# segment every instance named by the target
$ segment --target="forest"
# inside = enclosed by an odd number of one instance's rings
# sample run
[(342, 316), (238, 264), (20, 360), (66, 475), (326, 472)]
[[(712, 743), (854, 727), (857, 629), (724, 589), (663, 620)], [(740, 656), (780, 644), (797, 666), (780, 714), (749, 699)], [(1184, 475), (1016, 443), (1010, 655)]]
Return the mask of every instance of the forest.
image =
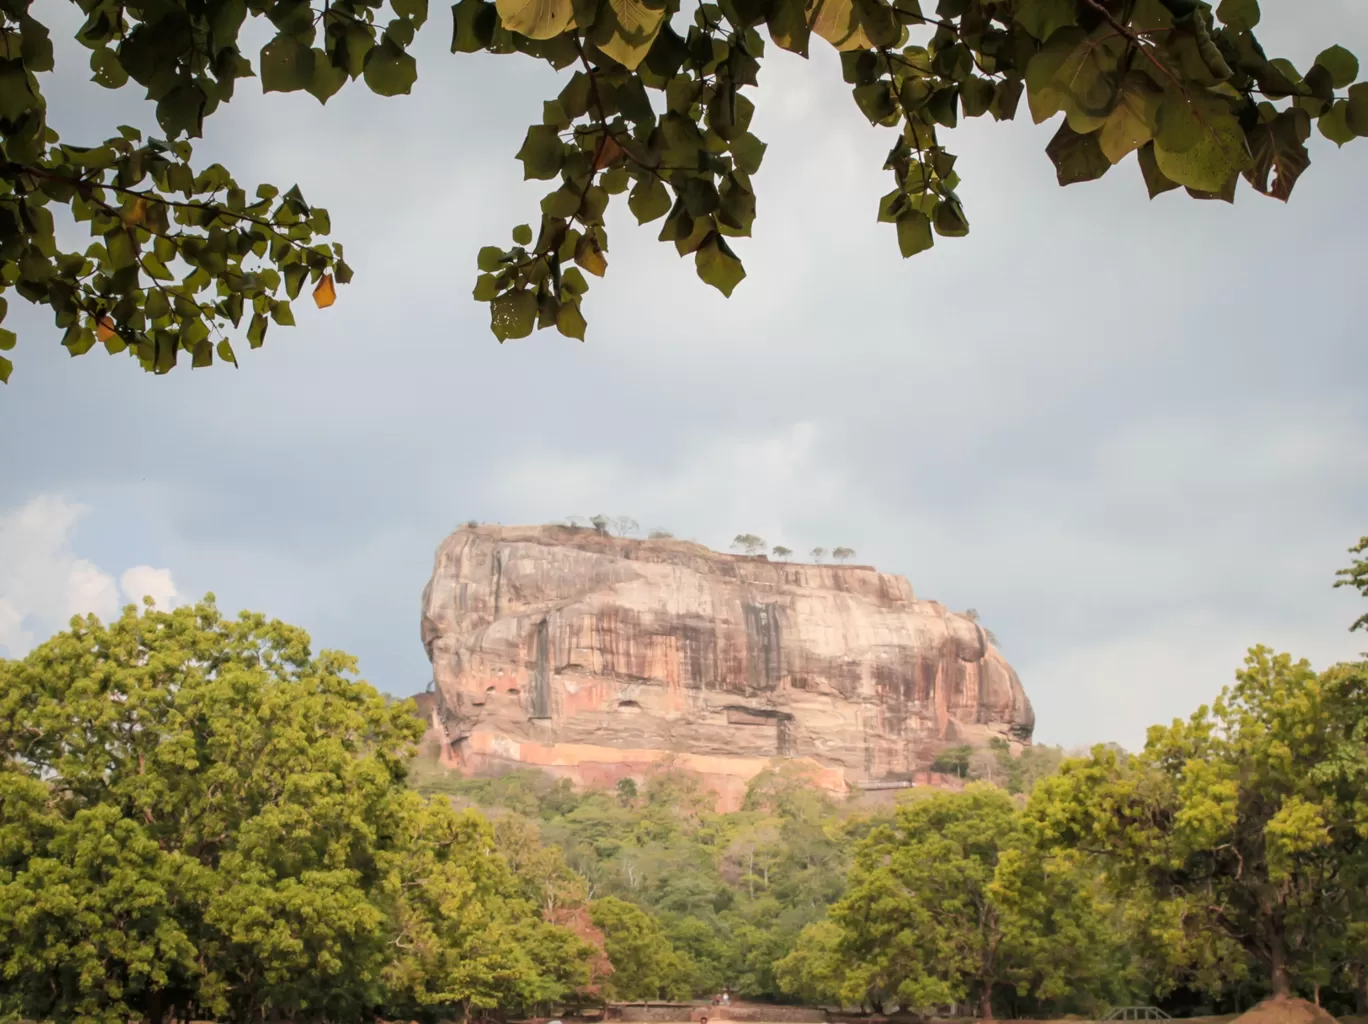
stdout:
[[(1258, 646), (1218, 697), (1185, 719), (1152, 727), (1140, 753), (1099, 745), (1080, 757), (1040, 749), (944, 752), (964, 779), (961, 789), (910, 789), (893, 801), (829, 800), (781, 761), (753, 780), (741, 811), (722, 814), (691, 778), (668, 769), (610, 792), (583, 792), (535, 773), (465, 780), (416, 755), (424, 727), (410, 701), (395, 701), (359, 679), (347, 654), (313, 650), (304, 631), (254, 613), (224, 617), (212, 598), (168, 611), (130, 606), (111, 624), (86, 616), (18, 660), (0, 661), (0, 1017), (77, 1022), (286, 1019), (300, 1021), (513, 1019), (616, 1000), (679, 999), (716, 994), (872, 1011), (960, 1012), (980, 1017), (1099, 1017), (1111, 1005), (1157, 1004), (1176, 1016), (1240, 1011), (1270, 994), (1300, 994), (1339, 1014), (1368, 1010), (1368, 661), (1316, 669)], [(1336, 584), (1368, 593), (1368, 537)]]

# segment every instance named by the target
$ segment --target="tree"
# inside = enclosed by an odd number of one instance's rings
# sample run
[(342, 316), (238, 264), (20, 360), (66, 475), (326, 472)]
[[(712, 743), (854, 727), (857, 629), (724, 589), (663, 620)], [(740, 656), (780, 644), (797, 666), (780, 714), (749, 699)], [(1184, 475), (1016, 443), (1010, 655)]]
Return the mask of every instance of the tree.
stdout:
[(616, 791), (619, 802), (623, 807), (629, 807), (635, 803), (638, 797), (638, 790), (635, 781), (629, 777), (621, 779), (616, 783)]
[(639, 531), (639, 525), (634, 519), (624, 516), (614, 517), (613, 524), (613, 528), (618, 535), (624, 537), (629, 537), (635, 534)]
[(609, 895), (591, 904), (592, 922), (604, 933), (606, 950), (614, 971), (607, 983), (608, 991), (617, 999), (687, 998), (689, 991), (690, 966), (669, 942), (657, 921), (638, 906)]
[(1328, 960), (1327, 949), (1349, 929), (1355, 895), (1368, 883), (1368, 822), (1361, 799), (1368, 772), (1368, 674), (1364, 666), (1340, 666), (1318, 676), (1307, 663), (1258, 647), (1251, 650), (1235, 683), (1185, 721), (1151, 729), (1144, 753), (1131, 758), (1097, 747), (1089, 759), (1065, 763), (1059, 774), (1038, 784), (1030, 809), (1042, 832), (1057, 848), (1087, 847), (1104, 854), (1118, 886), (1153, 890), (1166, 945), (1195, 961), (1208, 956), (1212, 936), (1226, 940), (1256, 964), (1274, 995), (1290, 995), (1299, 981), (1314, 984)]
[[(604, 214), (613, 196), (628, 193), (627, 206), (641, 223), (662, 221), (660, 238), (693, 259), (700, 278), (729, 295), (746, 274), (728, 239), (750, 236), (756, 213), (756, 179), (767, 147), (750, 130), (764, 41), (806, 56), (814, 33), (838, 49), (856, 106), (871, 123), (897, 129), (886, 164), (894, 187), (877, 204), (878, 219), (891, 225), (904, 258), (969, 232), (955, 162), (940, 136), (963, 116), (1012, 120), (1023, 95), (1037, 124), (1065, 115), (1046, 150), (1062, 185), (1096, 179), (1134, 152), (1150, 196), (1184, 186), (1193, 197), (1232, 199), (1241, 174), (1257, 191), (1286, 201), (1310, 160), (1305, 144), (1314, 124), (1338, 145), (1368, 132), (1368, 83), (1355, 84), (1359, 63), (1344, 48), (1329, 47), (1303, 73), (1286, 61), (1268, 59), (1253, 33), (1260, 15), (1254, 0), (1226, 0), (1216, 11), (1196, 0), (1033, 0), (957, 2), (925, 14), (916, 0), (845, 0), (805, 6), (793, 0), (697, 7), (684, 37), (674, 30), (674, 2), (637, 9), (624, 0), (462, 1), (453, 7), (453, 52), (522, 53), (570, 74), (516, 154), (526, 178), (553, 182), (535, 223), (514, 227), (511, 246), (480, 249), (474, 298), (490, 303), (492, 331), (502, 341), (550, 326), (582, 340), (587, 277), (607, 272)], [(291, 302), (309, 282), (317, 305), (328, 306), (351, 276), (339, 244), (325, 244), (330, 220), (297, 189), (257, 186), (253, 200), (222, 166), (193, 169), (190, 141), (243, 77), (258, 75), (266, 92), (308, 91), (322, 103), (356, 77), (381, 96), (408, 93), (419, 72), (409, 49), (429, 10), (422, 0), (336, 0), (315, 11), (309, 5), (138, 0), (110, 9), (92, 7), (77, 37), (90, 50), (95, 82), (118, 89), (131, 79), (149, 91), (164, 138), (145, 139), (129, 128), (107, 139), (64, 143), (52, 128), (38, 75), (54, 69), (49, 32), (25, 0), (14, 0), (4, 12), (8, 54), (0, 80), (0, 126), (6, 156), (0, 167), (0, 277), (28, 301), (49, 306), (69, 352), (128, 351), (147, 369), (167, 373), (185, 350), (194, 366), (237, 359), (228, 336), (250, 312), (246, 341), (260, 346), (270, 323), (293, 324)], [(276, 32), (254, 63), (238, 49), (245, 15), (270, 18)], [(53, 207), (88, 225), (93, 244), (84, 251), (63, 251)], [(0, 356), (0, 379), (8, 379), (12, 364)]]
[(668, 530), (660, 528), (652, 528), (649, 532), (648, 539), (654, 540), (661, 539), (672, 539), (674, 535)]
[(752, 556), (760, 553), (766, 546), (763, 539), (754, 534), (747, 533), (736, 535), (731, 545), (734, 550), (742, 550), (747, 554)]
[(827, 553), (825, 548), (821, 547), (814, 547), (810, 552), (810, 556), (813, 560), (815, 562), (820, 564), (823, 560)]
[(831, 553), (832, 557), (841, 562), (847, 561), (855, 555), (855, 551), (851, 548), (842, 546), (833, 549)]
[(970, 608), (963, 613), (965, 617), (969, 619), (981, 628), (988, 643), (994, 646), (998, 646), (998, 641), (994, 632), (983, 626), (980, 620), (980, 616), (976, 609)]
[(894, 999), (904, 1007), (922, 1009), (969, 1000), (976, 1005), (979, 1018), (992, 1020), (994, 995), (1001, 986), (1046, 998), (1095, 985), (1108, 941), (1094, 899), (1067, 855), (1053, 864), (1035, 853), (1024, 819), (1005, 792), (977, 782), (960, 794), (940, 793), (899, 808), (895, 825), (875, 828), (858, 846), (847, 894), (831, 908), (830, 918), (842, 931), (836, 948), (847, 958), (842, 992), (849, 1001), (875, 1005)]
[(99, 1022), (199, 1017), (358, 1020), (382, 1004), (523, 1005), (576, 983), (580, 949), (565, 936), (545, 931), (532, 906), (521, 900), (484, 820), (405, 790), (405, 764), (424, 728), (408, 703), (391, 702), (352, 675), (355, 661), (339, 651), (313, 654), (304, 631), (254, 614), (224, 620), (209, 597), (197, 605), (139, 615), (133, 606), (107, 626), (90, 616), (16, 661), (0, 661), (0, 1009), (0, 1016)]
[(971, 758), (973, 753), (973, 747), (969, 745), (958, 745), (941, 749), (936, 755), (931, 765), (931, 771), (944, 774), (955, 775), (961, 778), (967, 777)]
[[(1349, 549), (1350, 554), (1361, 556), (1348, 567), (1337, 572), (1338, 579), (1333, 583), (1334, 587), (1351, 586), (1358, 590), (1363, 597), (1368, 598), (1368, 536), (1365, 536), (1354, 546)], [(1350, 631), (1363, 630), (1368, 631), (1368, 611), (1357, 618), (1350, 627)]]
[(600, 536), (607, 536), (610, 523), (609, 518), (601, 514), (591, 517), (590, 524)]
[(772, 554), (779, 559), (788, 559), (793, 553), (791, 549), (781, 545), (777, 545), (772, 548)]

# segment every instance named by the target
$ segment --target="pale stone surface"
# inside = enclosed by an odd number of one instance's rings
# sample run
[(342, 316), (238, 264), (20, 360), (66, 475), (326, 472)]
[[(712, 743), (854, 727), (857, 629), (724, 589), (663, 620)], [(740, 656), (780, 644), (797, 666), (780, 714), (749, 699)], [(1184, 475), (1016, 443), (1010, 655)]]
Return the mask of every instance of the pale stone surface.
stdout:
[(907, 580), (866, 567), (785, 563), (721, 554), (677, 539), (643, 541), (602, 536), (587, 528), (481, 526), (459, 529), (441, 544), (423, 599), (422, 638), (432, 663), (435, 693), (430, 712), (448, 763), (474, 773), (519, 763), (538, 766), (586, 785), (610, 785), (623, 776), (639, 778), (667, 760), (698, 774), (726, 807), (738, 804), (748, 780), (777, 757), (808, 765), (817, 784), (834, 791), (923, 780), (937, 749), (1003, 737), (1015, 747), (1029, 742), (1035, 718), (1020, 681), (975, 622), (932, 601), (917, 600)]

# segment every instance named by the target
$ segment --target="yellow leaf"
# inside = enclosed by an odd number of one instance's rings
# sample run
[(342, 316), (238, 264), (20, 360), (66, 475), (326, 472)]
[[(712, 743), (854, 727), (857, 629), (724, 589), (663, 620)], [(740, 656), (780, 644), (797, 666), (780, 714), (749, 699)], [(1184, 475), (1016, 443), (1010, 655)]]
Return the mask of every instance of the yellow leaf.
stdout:
[(126, 225), (133, 226), (141, 225), (145, 219), (148, 208), (148, 204), (146, 199), (139, 197), (134, 202), (131, 207), (123, 213), (123, 219)]
[(809, 0), (808, 13), (811, 31), (825, 39), (840, 51), (872, 49), (873, 43), (864, 32), (853, 0)]
[(336, 293), (332, 274), (324, 274), (313, 292), (313, 298), (318, 308), (327, 308), (335, 302)]
[(633, 72), (649, 51), (667, 15), (666, 5), (660, 0), (605, 0), (590, 31), (591, 40), (604, 53)]
[(540, 40), (550, 39), (562, 33), (570, 24), (574, 11), (572, 0), (496, 0), (496, 9), (503, 26), (511, 31), (519, 33), (531, 39)]
[(590, 273), (600, 277), (605, 275), (607, 264), (606, 258), (590, 236), (586, 235), (581, 237), (576, 247), (574, 261), (582, 268)]

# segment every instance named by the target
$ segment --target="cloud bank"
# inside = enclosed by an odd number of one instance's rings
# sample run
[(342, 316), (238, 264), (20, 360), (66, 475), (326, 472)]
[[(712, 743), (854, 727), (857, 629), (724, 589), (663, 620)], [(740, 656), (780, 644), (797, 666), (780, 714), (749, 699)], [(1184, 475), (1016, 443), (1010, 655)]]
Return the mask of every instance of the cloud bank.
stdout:
[(164, 610), (173, 607), (179, 595), (170, 571), (140, 564), (123, 572), (118, 581), (91, 561), (76, 555), (73, 545), (79, 522), (91, 512), (90, 508), (47, 493), (31, 499), (20, 507), (0, 515), (0, 656), (15, 658), (23, 656), (38, 642), (62, 628), (73, 616), (93, 614), (106, 621), (118, 615), (121, 603), (139, 603), (148, 595)]

